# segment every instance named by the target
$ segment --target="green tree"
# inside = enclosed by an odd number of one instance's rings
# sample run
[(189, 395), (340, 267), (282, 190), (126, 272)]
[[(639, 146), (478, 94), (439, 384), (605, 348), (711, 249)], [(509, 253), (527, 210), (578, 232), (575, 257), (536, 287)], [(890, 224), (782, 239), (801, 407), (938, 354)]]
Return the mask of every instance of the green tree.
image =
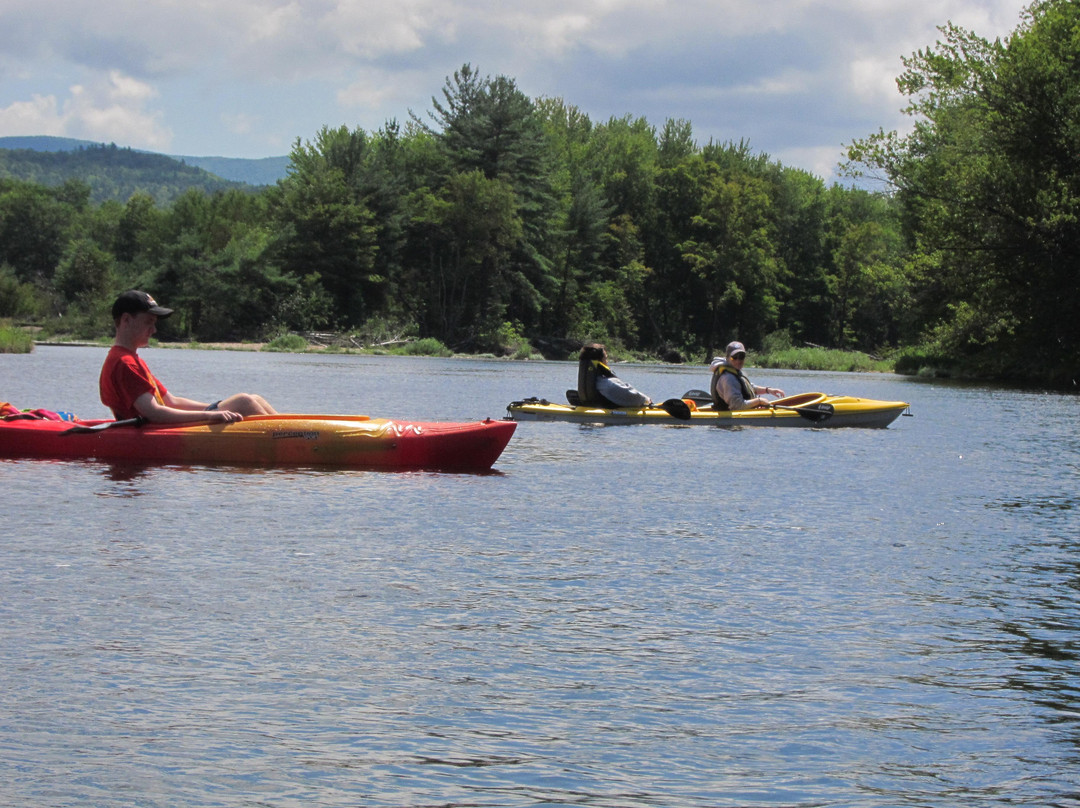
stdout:
[(704, 350), (704, 340), (714, 320), (707, 303), (712, 291), (703, 287), (703, 280), (684, 258), (683, 245), (700, 237), (700, 232), (696, 220), (702, 210), (707, 171), (705, 161), (699, 150), (664, 144), (671, 134), (667, 127), (661, 142), (661, 166), (656, 179), (656, 210), (655, 230), (646, 242), (650, 245), (649, 256), (641, 258), (656, 269), (648, 277), (649, 296), (656, 302), (646, 313), (655, 341), (662, 344), (671, 343), (690, 350)]
[(629, 341), (627, 347), (637, 347), (642, 325), (648, 326), (644, 332), (652, 345), (662, 342), (663, 323), (667, 316), (664, 298), (650, 287), (655, 278), (652, 263), (658, 230), (657, 182), (659, 158), (655, 129), (643, 118), (624, 116), (596, 126), (589, 143), (587, 157), (592, 179), (607, 206), (608, 230), (599, 268), (590, 282), (604, 285), (597, 294), (589, 293), (584, 297), (591, 302), (589, 314), (602, 322), (610, 322), (625, 305), (630, 313), (622, 330)]
[(11, 318), (32, 316), (41, 313), (42, 306), (38, 292), (32, 284), (20, 282), (11, 266), (0, 262), (0, 317)]
[(32, 184), (0, 179), (0, 264), (8, 264), (21, 282), (33, 282), (45, 285), (50, 281), (64, 252), (68, 231), (76, 215), (74, 208), (60, 199), (56, 191)]
[(574, 332), (583, 339), (592, 338), (589, 334), (615, 334), (616, 330), (597, 331), (596, 318), (605, 319), (596, 309), (611, 310), (603, 301), (610, 300), (611, 294), (594, 295), (589, 292), (595, 283), (612, 284), (604, 254), (611, 247), (613, 206), (608, 202), (592, 169), (590, 151), (594, 128), (589, 117), (576, 107), (567, 105), (560, 99), (545, 99), (537, 104), (543, 118), (554, 161), (552, 185), (559, 202), (550, 243), (555, 244), (552, 272), (554, 288), (548, 299), (541, 325), (547, 334), (561, 339)]
[(557, 242), (550, 238), (557, 207), (550, 180), (552, 157), (542, 118), (533, 103), (509, 77), (482, 78), (468, 63), (447, 80), (442, 93), (443, 101), (433, 98), (432, 131), (446, 156), (447, 175), (441, 179), (450, 198), (460, 195), (460, 179), (478, 171), (484, 179), (501, 184), (513, 205), (511, 212), (496, 204), (497, 220), (491, 223), (492, 232), (517, 234), (506, 256), (491, 264), (483, 317), (477, 322), (480, 341), (488, 341), (506, 322), (537, 323), (543, 304), (557, 286), (552, 258)]
[(376, 229), (372, 213), (364, 202), (359, 187), (368, 145), (366, 135), (360, 130), (350, 132), (347, 128), (331, 129), (323, 127), (313, 144), (296, 143), (292, 152), (290, 176), (281, 182), (272, 194), (273, 216), (278, 230), (275, 251), (283, 271), (298, 279), (316, 273), (335, 304), (335, 314), (345, 325), (358, 325), (371, 313), (370, 294), (386, 280), (373, 271), (376, 251)]
[(959, 358), (979, 372), (1072, 384), (1080, 363), (1080, 262), (1080, 57), (1080, 5), (1064, 0), (1033, 2), (1023, 13), (1021, 26), (1005, 41), (990, 42), (952, 24), (941, 28), (944, 40), (909, 57), (897, 85), (911, 100), (907, 111), (917, 120), (908, 136), (882, 132), (851, 145), (852, 169), (862, 166), (882, 172), (896, 190), (915, 247), (923, 328), (943, 353)]
[(451, 176), (441, 195), (425, 193), (413, 204), (417, 213), (415, 221), (428, 245), (433, 335), (446, 343), (478, 337), (483, 328), (499, 328), (506, 319), (506, 296), (512, 291), (502, 270), (521, 234), (521, 222), (517, 215), (514, 195), (509, 185), (497, 179), (488, 179), (479, 170)]
[(771, 202), (766, 183), (753, 175), (728, 170), (714, 161), (702, 163), (701, 187), (703, 194), (700, 212), (692, 218), (691, 236), (679, 246), (683, 257), (700, 283), (699, 290), (708, 314), (704, 333), (707, 356), (729, 339), (737, 336), (746, 342), (756, 343), (776, 325), (779, 307), (775, 283), (779, 265), (772, 233)]
[(834, 274), (829, 276), (831, 297), (833, 304), (832, 315), (828, 321), (830, 325), (830, 344), (837, 347), (876, 350), (891, 341), (890, 324), (896, 321), (890, 307), (903, 304), (904, 296), (904, 280), (902, 274), (894, 270), (895, 263), (890, 260), (894, 245), (890, 243), (890, 231), (874, 220), (849, 226), (839, 237), (839, 242), (833, 253)]
[(113, 269), (115, 262), (114, 257), (98, 246), (92, 239), (80, 238), (71, 241), (60, 263), (53, 280), (57, 292), (68, 302), (101, 300), (112, 295), (115, 286)]
[(156, 206), (153, 199), (149, 195), (142, 193), (135, 193), (127, 200), (119, 217), (112, 247), (112, 251), (120, 263), (133, 264), (147, 252), (156, 250), (160, 245), (160, 228), (164, 215)]
[(163, 245), (151, 273), (135, 280), (177, 311), (175, 315), (162, 323), (162, 334), (208, 340), (257, 336), (298, 284), (296, 279), (282, 277), (275, 263), (268, 259), (270, 238), (266, 222), (268, 214), (263, 198), (233, 191), (209, 195), (192, 190), (179, 197), (161, 223)]
[(827, 190), (821, 180), (804, 171), (778, 167), (770, 172), (774, 189), (772, 193), (776, 248), (778, 260), (784, 269), (783, 279), (784, 289), (778, 291), (781, 306), (778, 324), (794, 340), (824, 345), (831, 345), (831, 318), (832, 302), (828, 277), (831, 266), (829, 243), (830, 212), (833, 204), (840, 206), (852, 190), (836, 185)]

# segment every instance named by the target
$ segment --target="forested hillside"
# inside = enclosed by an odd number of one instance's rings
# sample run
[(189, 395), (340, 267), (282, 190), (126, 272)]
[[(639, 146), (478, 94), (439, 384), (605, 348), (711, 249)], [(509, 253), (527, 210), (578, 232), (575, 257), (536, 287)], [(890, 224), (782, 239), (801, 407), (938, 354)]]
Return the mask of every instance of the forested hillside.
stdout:
[(189, 189), (167, 204), (139, 192), (124, 201), (93, 202), (89, 183), (75, 179), (57, 187), (0, 179), (0, 313), (86, 336), (109, 334), (108, 308), (118, 290), (143, 287), (178, 312), (163, 324), (162, 337), (210, 340), (264, 337), (287, 330), (325, 329), (432, 338), (461, 351), (567, 356), (584, 341), (599, 340), (619, 350), (704, 361), (734, 337), (757, 349), (807, 343), (898, 356), (899, 368), (1031, 381), (1074, 389), (1080, 374), (1080, 163), (1080, 104), (1080, 6), (1063, 0), (1033, 4), (1009, 41), (992, 43), (952, 26), (943, 29), (943, 42), (912, 55), (899, 83), (919, 124), (907, 137), (885, 132), (851, 144), (851, 171), (874, 171), (886, 184), (887, 194), (833, 185), (737, 143), (696, 142), (690, 121), (668, 120), (658, 127), (633, 115), (597, 121), (561, 99), (530, 99), (506, 76), (485, 77), (466, 65), (449, 78), (427, 112), (373, 131), (328, 127), (292, 148), (289, 176), (259, 191)]
[(186, 191), (196, 189), (209, 193), (243, 187), (241, 183), (225, 180), (204, 170), (169, 157), (110, 145), (92, 145), (71, 150), (41, 151), (26, 149), (0, 149), (0, 178), (21, 180), (51, 187), (61, 186), (70, 180), (83, 181), (90, 189), (90, 200), (97, 203), (113, 200), (125, 201), (136, 193), (144, 193), (161, 205), (169, 204)]
[[(235, 158), (231, 157), (171, 155), (166, 156), (186, 165), (201, 168), (223, 179), (250, 185), (271, 185), (285, 177), (289, 163), (289, 156), (276, 156), (260, 158)], [(106, 145), (92, 141), (50, 136), (1, 136), (0, 141), (0, 150), (29, 150), (42, 152), (71, 151)]]

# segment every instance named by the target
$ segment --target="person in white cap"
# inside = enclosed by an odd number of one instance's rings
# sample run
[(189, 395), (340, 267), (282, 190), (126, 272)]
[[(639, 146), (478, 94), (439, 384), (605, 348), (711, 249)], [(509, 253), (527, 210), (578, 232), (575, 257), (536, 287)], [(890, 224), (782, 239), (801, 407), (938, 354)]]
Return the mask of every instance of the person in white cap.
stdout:
[(130, 290), (120, 295), (114, 303), (112, 313), (116, 330), (115, 340), (103, 364), (99, 380), (100, 399), (112, 412), (117, 420), (140, 418), (152, 423), (226, 423), (241, 420), (246, 416), (277, 413), (261, 396), (243, 393), (209, 404), (173, 395), (150, 371), (143, 359), (137, 355), (138, 349), (147, 346), (156, 329), (157, 320), (172, 315), (173, 310), (161, 306), (146, 292)]
[(710, 366), (712, 373), (710, 388), (714, 410), (729, 410), (734, 411), (769, 406), (770, 401), (763, 396), (770, 395), (781, 399), (785, 394), (781, 389), (754, 385), (742, 372), (747, 353), (743, 344), (735, 340), (727, 345), (724, 357), (715, 357)]

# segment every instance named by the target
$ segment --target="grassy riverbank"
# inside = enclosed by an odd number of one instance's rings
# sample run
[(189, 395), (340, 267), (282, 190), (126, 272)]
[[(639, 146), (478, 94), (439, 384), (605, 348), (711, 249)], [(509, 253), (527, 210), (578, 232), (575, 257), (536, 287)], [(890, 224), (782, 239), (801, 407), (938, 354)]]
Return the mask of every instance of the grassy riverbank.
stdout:
[(895, 372), (895, 360), (875, 357), (856, 351), (845, 351), (814, 347), (797, 348), (791, 347), (780, 350), (759, 354), (751, 353), (748, 359), (748, 364), (762, 368), (808, 370), (843, 372)]
[[(457, 354), (438, 340), (429, 338), (390, 344), (367, 346), (342, 342), (327, 345), (309, 341), (297, 334), (285, 334), (265, 343), (155, 343), (162, 347), (303, 353), (317, 352), (324, 353), (373, 355), (496, 358), (511, 360), (545, 360), (541, 354), (527, 345), (518, 347), (515, 352), (498, 357), (492, 354)], [(766, 352), (751, 352), (748, 365), (760, 368), (813, 370), (841, 372), (894, 372), (895, 360), (875, 357), (855, 351), (832, 350), (823, 348), (788, 348)], [(627, 351), (612, 351), (612, 360), (649, 363), (658, 361), (655, 357)]]
[[(458, 354), (434, 338), (404, 340), (370, 345), (344, 336), (331, 340), (310, 341), (301, 334), (282, 334), (266, 342), (167, 342), (151, 341), (155, 347), (185, 349), (374, 355), (490, 358), (542, 361), (545, 357), (526, 341), (509, 347), (501, 357), (491, 354)], [(751, 351), (747, 366), (757, 368), (807, 370), (842, 372), (873, 372), (890, 373), (895, 371), (896, 360), (882, 358), (855, 351), (834, 350), (818, 347), (766, 346), (766, 350)], [(0, 351), (30, 351), (33, 346), (32, 337), (24, 330), (0, 325)], [(660, 362), (657, 357), (630, 351), (611, 349), (612, 362)], [(70, 344), (58, 338), (55, 344)], [(101, 339), (103, 345), (109, 344), (109, 340)], [(573, 360), (576, 356), (570, 355), (565, 359)]]
[(33, 338), (31, 334), (23, 329), (12, 326), (9, 322), (0, 321), (0, 353), (30, 353), (33, 349)]

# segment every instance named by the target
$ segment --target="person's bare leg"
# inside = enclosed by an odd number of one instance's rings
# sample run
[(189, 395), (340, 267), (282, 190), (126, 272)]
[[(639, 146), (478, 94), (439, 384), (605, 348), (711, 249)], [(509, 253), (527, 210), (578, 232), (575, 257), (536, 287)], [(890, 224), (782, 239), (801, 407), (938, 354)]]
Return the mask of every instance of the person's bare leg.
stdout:
[(276, 414), (276, 410), (262, 397), (255, 394), (239, 393), (222, 400), (218, 406), (218, 409), (237, 412), (246, 417), (256, 415), (269, 415)]

